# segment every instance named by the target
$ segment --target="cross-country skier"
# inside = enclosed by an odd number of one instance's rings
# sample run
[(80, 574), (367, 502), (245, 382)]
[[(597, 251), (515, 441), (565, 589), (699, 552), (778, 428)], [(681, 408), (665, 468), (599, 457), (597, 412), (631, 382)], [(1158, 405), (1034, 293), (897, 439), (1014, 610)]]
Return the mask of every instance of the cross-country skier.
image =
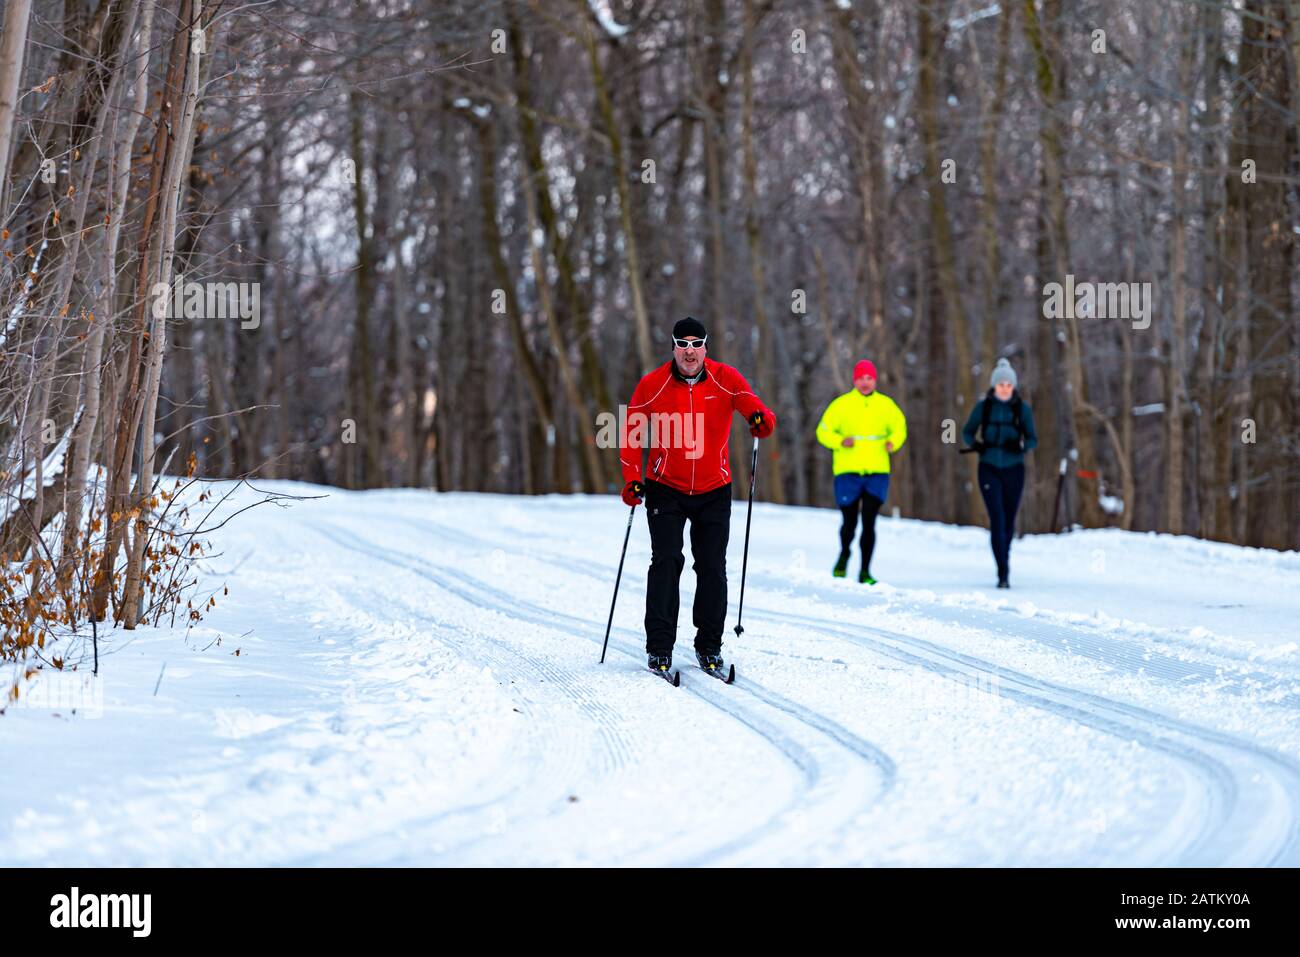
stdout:
[(864, 359), (856, 363), (853, 374), (854, 389), (834, 399), (826, 409), (816, 430), (818, 442), (833, 450), (834, 491), (842, 516), (840, 553), (833, 570), (835, 577), (845, 577), (860, 506), (862, 518), (860, 582), (874, 585), (877, 581), (870, 575), (870, 564), (875, 542), (874, 522), (888, 492), (890, 473), (890, 456), (901, 448), (907, 437), (906, 421), (897, 403), (876, 389), (877, 371), (873, 362)]
[[(999, 588), (1009, 588), (1009, 557), (1016, 515), (1025, 479), (1024, 453), (1036, 447), (1037, 440), (1032, 410), (1017, 392), (1017, 375), (1006, 358), (1000, 358), (992, 372), (988, 394), (975, 404), (962, 431), (963, 440), (979, 454), (978, 478), (981, 492), (989, 515), (991, 543), (997, 567)], [(977, 428), (980, 434), (979, 441), (975, 438)]]
[[(727, 602), (726, 551), (729, 537), (732, 489), (728, 445), (733, 412), (739, 412), (749, 424), (751, 434), (762, 439), (772, 435), (776, 419), (735, 368), (706, 358), (708, 336), (702, 322), (688, 315), (672, 327), (673, 358), (640, 379), (629, 403), (620, 441), (625, 503), (631, 506), (644, 501), (652, 548), (644, 619), (648, 665), (654, 672), (670, 672), (679, 611), (679, 579), (684, 566), (683, 533), (688, 520), (697, 583), (693, 612), (696, 658), (703, 669), (720, 673), (724, 668), (721, 649)], [(648, 450), (648, 467), (643, 467), (642, 449)]]

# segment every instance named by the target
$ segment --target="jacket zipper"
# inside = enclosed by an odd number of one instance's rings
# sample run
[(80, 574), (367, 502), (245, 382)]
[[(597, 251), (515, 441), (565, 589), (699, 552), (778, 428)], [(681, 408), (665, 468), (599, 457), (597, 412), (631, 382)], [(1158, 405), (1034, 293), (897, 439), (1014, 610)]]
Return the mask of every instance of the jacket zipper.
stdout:
[[(694, 422), (693, 409), (693, 384), (688, 384), (688, 392), (690, 407), (691, 422), (693, 427)], [(692, 475), (690, 489), (690, 494), (694, 494), (695, 468), (696, 458), (692, 458)], [(702, 437), (697, 437), (697, 441), (702, 441)]]

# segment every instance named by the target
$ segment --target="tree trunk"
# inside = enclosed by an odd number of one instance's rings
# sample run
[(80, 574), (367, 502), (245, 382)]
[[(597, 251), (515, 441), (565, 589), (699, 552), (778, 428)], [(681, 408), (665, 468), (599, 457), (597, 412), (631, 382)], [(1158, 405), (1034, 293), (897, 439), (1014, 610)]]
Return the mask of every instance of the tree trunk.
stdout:
[(350, 148), (355, 174), (354, 209), (357, 234), (356, 317), (349, 360), (349, 394), (351, 411), (355, 414), (361, 449), (346, 445), (344, 459), (347, 464), (346, 487), (364, 488), (382, 485), (380, 434), (377, 412), (371, 337), (370, 309), (374, 291), (374, 245), (369, 226), (368, 198), (365, 182), (364, 120), (361, 93), (354, 87), (349, 93)]
[[(773, 372), (773, 353), (776, 347), (771, 322), (765, 305), (766, 289), (763, 254), (758, 217), (757, 165), (753, 129), (753, 38), (755, 14), (752, 0), (745, 0), (744, 17), (744, 47), (741, 70), (743, 78), (742, 130), (746, 200), (746, 233), (752, 275), (755, 317), (759, 333), (757, 351), (758, 376), (753, 388), (761, 395), (765, 389), (778, 394), (778, 382)], [(767, 481), (771, 501), (783, 504), (786, 500), (778, 443), (774, 441)]]
[[(144, 563), (150, 538), (149, 518), (156, 503), (152, 498), (155, 467), (154, 428), (166, 341), (168, 309), (155, 309), (148, 343), (141, 428), (141, 457), (134, 498), (138, 514), (128, 562), (124, 595), (123, 626), (133, 630), (143, 612), (143, 593)], [(187, 51), (183, 74), (182, 102), (173, 133), (174, 141), (169, 151), (169, 166), (163, 184), (164, 207), (157, 239), (150, 246), (154, 262), (150, 271), (156, 283), (170, 287), (177, 221), (194, 142), (194, 131), (200, 93), (201, 49), (192, 41), (183, 48)], [(202, 0), (185, 0), (180, 23), (187, 33), (202, 27)], [(137, 296), (143, 296), (145, 289), (153, 290), (153, 283), (147, 283), (137, 290)]]
[(619, 206), (619, 213), (624, 238), (638, 352), (642, 374), (648, 373), (656, 364), (651, 339), (650, 325), (641, 283), (641, 268), (638, 251), (637, 233), (634, 228), (631, 201), (628, 188), (628, 168), (622, 144), (622, 138), (602, 69), (598, 50), (589, 21), (584, 19), (582, 35), (588, 54), (600, 114), (609, 142)]
[[(559, 276), (560, 296), (572, 325), (571, 335), (578, 343), (582, 389), (580, 393), (581, 402), (574, 412), (594, 423), (594, 411), (610, 411), (613, 406), (597, 351), (586, 304), (579, 286), (568, 244), (560, 234), (559, 217), (551, 200), (549, 171), (543, 155), (540, 136), (534, 119), (528, 57), (516, 10), (517, 0), (510, 0), (504, 6), (518, 107), (516, 111), (528, 178), (523, 185), (526, 190), (531, 184), (532, 202)], [(597, 471), (591, 492), (602, 488), (616, 479), (615, 461), (597, 459)], [(555, 321), (562, 336), (569, 336), (571, 331), (562, 316), (553, 310), (547, 310), (547, 317)], [(545, 281), (544, 273), (538, 277), (539, 284)]]
[(13, 133), (31, 10), (31, 0), (7, 0), (3, 31), (3, 39), (0, 43), (0, 212), (7, 210), (8, 177), (13, 146)]
[[(1049, 233), (1057, 282), (1064, 284), (1071, 268), (1063, 173), (1064, 145), (1060, 106), (1059, 58), (1050, 54), (1046, 46), (1043, 23), (1056, 35), (1060, 28), (1060, 0), (1045, 0), (1041, 23), (1034, 0), (1024, 0), (1024, 32), (1034, 54), (1037, 86), (1043, 109), (1040, 131)], [(1103, 523), (1095, 481), (1077, 473), (1087, 470), (1101, 471), (1096, 457), (1092, 423), (1086, 409), (1088, 402), (1080, 333), (1073, 303), (1066, 303), (1065, 313), (1066, 347), (1066, 393), (1069, 427), (1079, 460), (1070, 465), (1076, 473), (1080, 522), (1093, 528)], [(1064, 415), (1061, 423), (1064, 431), (1066, 420)]]
[[(956, 257), (941, 171), (938, 94), (936, 75), (944, 43), (936, 36), (932, 18), (933, 0), (924, 0), (917, 6), (918, 52), (918, 105), (935, 265), (941, 302), (942, 328), (935, 331), (952, 344), (955, 375), (950, 378), (947, 367), (932, 367), (931, 374), (956, 386), (946, 405), (933, 410), (931, 423), (947, 417), (960, 418), (975, 399), (969, 331), (958, 286)], [(975, 466), (965, 460), (960, 467), (964, 474), (963, 486), (955, 501), (955, 521), (967, 524), (982, 512), (980, 491), (971, 471)], [(940, 461), (935, 464), (946, 477), (952, 470), (947, 462)]]
[(121, 380), (113, 459), (109, 464), (107, 503), (106, 544), (94, 584), (91, 612), (95, 620), (103, 620), (114, 583), (116, 556), (123, 544), (130, 515), (128, 498), (132, 459), (143, 410), (142, 388), (143, 354), (148, 343), (149, 326), (146, 320), (157, 265), (158, 225), (166, 199), (166, 175), (178, 146), (175, 129), (188, 59), (191, 0), (182, 0), (168, 60), (168, 69), (151, 149), (150, 183), (144, 204), (138, 244), (139, 265), (134, 288), (130, 339)]
[[(861, 222), (861, 250), (865, 272), (864, 297), (866, 319), (859, 338), (850, 340), (854, 360), (870, 353), (882, 357), (894, 354), (885, 320), (885, 289), (884, 285), (886, 240), (883, 230), (882, 201), (885, 195), (885, 165), (880, 147), (879, 111), (866, 86), (867, 79), (858, 59), (858, 45), (852, 12), (828, 0), (828, 13), (831, 19), (833, 64), (846, 102), (847, 121), (852, 138), (849, 160), (853, 171), (852, 180), (857, 189)], [(892, 388), (902, 372), (882, 363), (879, 370), (881, 385)], [(880, 90), (880, 52), (875, 50), (872, 58), (877, 70), (871, 86)]]
[(984, 309), (979, 366), (981, 374), (988, 374), (996, 363), (999, 340), (998, 332), (1006, 306), (1005, 286), (1001, 278), (1002, 269), (998, 223), (998, 199), (997, 180), (1000, 173), (997, 154), (997, 141), (1006, 99), (1008, 66), (1011, 30), (1016, 8), (1012, 5), (1003, 6), (998, 29), (997, 47), (998, 51), (992, 93), (984, 99), (982, 106), (985, 119), (981, 127), (979, 145), (981, 178), (980, 199), (980, 238)]
[(1288, 72), (1288, 37), (1276, 24), (1285, 24), (1286, 10), (1283, 0), (1250, 0), (1243, 26), (1241, 71), (1251, 82), (1240, 107), (1245, 113), (1250, 157), (1256, 161), (1259, 179), (1245, 190), (1245, 199), (1250, 291), (1247, 319), (1250, 380), (1249, 416), (1256, 422), (1256, 444), (1246, 447), (1247, 481), (1251, 498), (1245, 525), (1248, 544), (1281, 549), (1291, 546), (1299, 518), (1293, 503), (1296, 454), (1287, 447), (1295, 441), (1291, 375), (1297, 348), (1293, 297), (1295, 235), (1286, 179), (1296, 158)]
[[(1187, 376), (1187, 207), (1188, 203), (1187, 174), (1191, 120), (1186, 98), (1179, 98), (1176, 107), (1177, 126), (1172, 135), (1174, 146), (1174, 168), (1172, 180), (1171, 262), (1172, 301), (1166, 380), (1166, 450), (1164, 496), (1164, 527), (1170, 534), (1181, 535), (1184, 528), (1184, 496), (1186, 451), (1184, 437)], [(1191, 84), (1196, 48), (1194, 27), (1197, 19), (1197, 10), (1188, 13), (1189, 28), (1185, 30), (1179, 65), (1180, 89), (1188, 89)]]
[(534, 238), (540, 228), (537, 195), (525, 184), (521, 189), (524, 196), (529, 230), (529, 248), (539, 302), (538, 306), (546, 322), (563, 387), (578, 428), (579, 458), (584, 468), (585, 490), (591, 492), (603, 490), (602, 468), (594, 442), (583, 442), (585, 422), (582, 414), (586, 407), (579, 383), (568, 354), (568, 343), (556, 316), (551, 296), (543, 250)]
[[(100, 421), (104, 342), (114, 322), (113, 310), (118, 245), (129, 191), (133, 147), (145, 109), (148, 83), (148, 67), (154, 4), (145, 4), (136, 48), (139, 62), (130, 109), (116, 107), (117, 117), (126, 116), (123, 133), (111, 141), (108, 180), (109, 219), (103, 242), (99, 283), (90, 314), (89, 331), (81, 366), (82, 395), (80, 403), (82, 412), (73, 435), (68, 473), (60, 579), (66, 581), (73, 571), (78, 545), (92, 441)], [(106, 110), (112, 102), (112, 97), (105, 97)]]

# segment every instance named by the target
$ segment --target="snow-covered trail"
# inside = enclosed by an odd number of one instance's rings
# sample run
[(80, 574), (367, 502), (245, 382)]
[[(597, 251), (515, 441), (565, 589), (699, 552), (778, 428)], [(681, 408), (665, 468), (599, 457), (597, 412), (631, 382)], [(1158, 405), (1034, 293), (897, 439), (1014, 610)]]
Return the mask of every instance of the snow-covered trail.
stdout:
[[(682, 789), (651, 797), (644, 809), (614, 805), (613, 812), (639, 821), (653, 859), (697, 863), (773, 860), (793, 829), (801, 835), (838, 827), (861, 807), (874, 801), (894, 781), (894, 764), (878, 748), (825, 717), (749, 680), (740, 695), (698, 675), (684, 682), (685, 694), (699, 700), (680, 719), (674, 714), (672, 697), (657, 703), (653, 716), (610, 707), (589, 716), (604, 733), (611, 721), (639, 740), (641, 764), (635, 774), (679, 773), (686, 768)], [(598, 668), (596, 679), (588, 674), (599, 652), (600, 634), (585, 617), (555, 611), (514, 597), (443, 562), (383, 547), (326, 522), (317, 529), (327, 540), (390, 568), (396, 581), (379, 597), (415, 616), (428, 617), (454, 628), (453, 601), (470, 620), (491, 619), (500, 629), (507, 656), (536, 662), (518, 646), (536, 644), (536, 656), (559, 658), (554, 645), (568, 645), (562, 657), (573, 671), (552, 678), (592, 696), (602, 693), (621, 700), (628, 678), (662, 698), (667, 689), (643, 671), (643, 653), (635, 640), (611, 640), (612, 664)], [(755, 805), (752, 820), (746, 820), (748, 796), (702, 816), (691, 794), (706, 764), (730, 777), (745, 753), (723, 752), (712, 735), (735, 736), (739, 725), (743, 747), (770, 765), (752, 784), (756, 796), (771, 782), (786, 791), (780, 806)], [(506, 863), (517, 853), (520, 838), (535, 826), (528, 811), (517, 809), (510, 816), (521, 823), (500, 844), (501, 859), (487, 858), (483, 862)], [(704, 736), (685, 753), (669, 742), (678, 735), (677, 721), (705, 722)], [(686, 813), (662, 838), (654, 822), (670, 817), (659, 805), (662, 799), (683, 802)], [(402, 597), (422, 582), (432, 587), (422, 604)], [(528, 677), (503, 661), (499, 673), (514, 683)], [(573, 733), (567, 720), (550, 729), (548, 737), (565, 737)], [(720, 831), (716, 812), (724, 811), (734, 819)], [(598, 680), (602, 671), (614, 672), (612, 683)], [(524, 796), (526, 804), (536, 800), (533, 787)]]
[[(741, 678), (729, 688), (690, 668), (692, 572), (684, 572), (677, 690), (645, 672), (641, 626), (649, 541), (638, 509), (606, 664), (597, 664), (627, 510), (613, 497), (329, 492), (329, 499), (247, 513), (221, 532), (230, 597), (187, 639), (166, 629), (113, 635), (120, 649), (105, 657), (104, 718), (81, 721), (16, 707), (0, 718), (0, 761), (30, 770), (0, 783), (0, 863), (181, 864), (632, 864), (1241, 865), (1300, 864), (1300, 656), (1294, 644), (1300, 558), (1174, 538), (1101, 532), (1031, 538), (1015, 544), (1011, 595), (988, 588), (991, 562), (982, 531), (882, 518), (874, 572), (888, 584), (871, 588), (828, 576), (839, 515), (826, 510), (756, 506), (742, 637), (724, 636)], [(744, 505), (733, 511), (731, 626), (735, 620)], [(151, 693), (163, 660), (168, 667), (156, 698)]]

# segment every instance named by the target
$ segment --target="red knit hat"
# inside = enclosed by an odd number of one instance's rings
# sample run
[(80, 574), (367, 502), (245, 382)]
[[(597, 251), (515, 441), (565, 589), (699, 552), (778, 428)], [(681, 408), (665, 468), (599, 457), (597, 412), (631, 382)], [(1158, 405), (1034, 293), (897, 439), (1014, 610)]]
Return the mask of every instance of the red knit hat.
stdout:
[(853, 374), (853, 379), (856, 380), (867, 374), (873, 378), (878, 378), (876, 368), (873, 362), (865, 359), (857, 362), (854, 367)]

